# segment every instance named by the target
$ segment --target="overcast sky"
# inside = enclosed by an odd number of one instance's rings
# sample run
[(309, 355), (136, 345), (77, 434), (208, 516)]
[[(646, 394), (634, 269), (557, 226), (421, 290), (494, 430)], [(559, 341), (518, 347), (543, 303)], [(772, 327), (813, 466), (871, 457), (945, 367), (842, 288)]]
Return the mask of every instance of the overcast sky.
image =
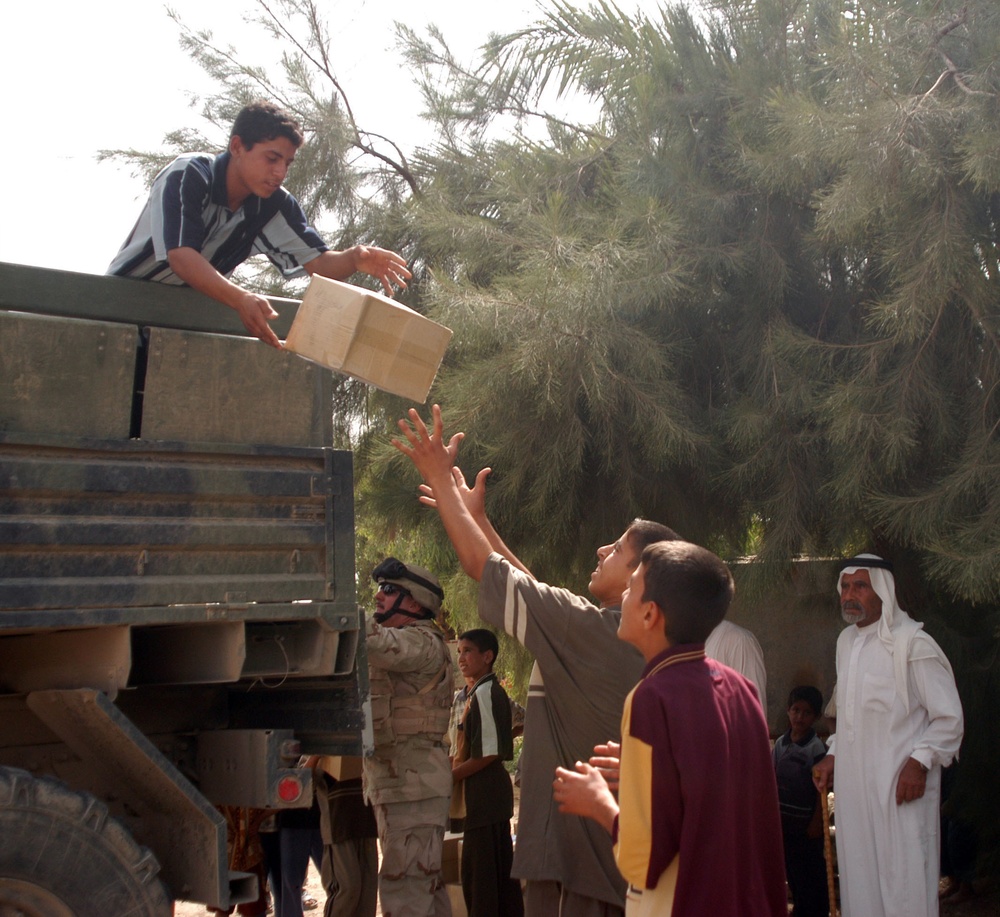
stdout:
[[(0, 77), (7, 88), (8, 110), (0, 146), (0, 172), (7, 186), (0, 228), (0, 260), (102, 274), (133, 224), (145, 199), (146, 187), (120, 164), (95, 162), (97, 150), (120, 148), (158, 149), (167, 131), (201, 122), (190, 102), (191, 94), (204, 94), (212, 85), (178, 45), (178, 29), (159, 0), (37, 0), (3, 6)], [(403, 116), (416, 116), (420, 98), (394, 52), (394, 20), (405, 21), (421, 34), (429, 22), (439, 26), (455, 52), (468, 59), (491, 32), (512, 30), (540, 17), (534, 0), (471, 4), (466, 0), (331, 0), (325, 6), (332, 31), (332, 50), (337, 70), (360, 122), (391, 137), (402, 136)], [(212, 30), (218, 40), (233, 43), (250, 63), (268, 63), (274, 58), (272, 42), (242, 21), (253, 0), (172, 0), (169, 4), (191, 28)], [(626, 10), (639, 4), (622, 2)]]

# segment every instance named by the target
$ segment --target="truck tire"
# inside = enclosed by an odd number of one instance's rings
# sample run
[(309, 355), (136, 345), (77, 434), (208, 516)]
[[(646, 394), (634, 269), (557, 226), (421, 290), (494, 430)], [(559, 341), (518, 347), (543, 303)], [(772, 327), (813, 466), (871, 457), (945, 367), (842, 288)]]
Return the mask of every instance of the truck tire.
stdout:
[(48, 777), (36, 778), (24, 770), (0, 767), (0, 915), (14, 914), (29, 917), (112, 917), (117, 914), (132, 917), (168, 917), (173, 907), (158, 875), (159, 865), (150, 851), (138, 845), (121, 823), (110, 817), (106, 807), (90, 794), (73, 791), (61, 783)]

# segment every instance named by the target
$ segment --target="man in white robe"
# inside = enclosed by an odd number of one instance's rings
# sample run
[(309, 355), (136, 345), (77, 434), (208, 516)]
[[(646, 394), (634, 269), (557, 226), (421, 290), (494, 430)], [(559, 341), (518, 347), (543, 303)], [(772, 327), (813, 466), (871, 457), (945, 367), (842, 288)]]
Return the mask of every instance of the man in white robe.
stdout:
[(819, 792), (825, 792), (835, 776), (837, 845), (843, 917), (933, 917), (938, 914), (940, 771), (956, 757), (963, 735), (962, 709), (950, 664), (938, 644), (898, 605), (890, 563), (866, 553), (844, 563), (839, 584), (842, 614), (850, 626), (841, 633), (837, 646), (837, 734), (830, 737), (828, 754), (813, 770)]
[(725, 618), (710, 634), (705, 645), (706, 655), (732, 668), (754, 683), (756, 687), (763, 711), (767, 718), (766, 672), (762, 650), (756, 636), (750, 631)]

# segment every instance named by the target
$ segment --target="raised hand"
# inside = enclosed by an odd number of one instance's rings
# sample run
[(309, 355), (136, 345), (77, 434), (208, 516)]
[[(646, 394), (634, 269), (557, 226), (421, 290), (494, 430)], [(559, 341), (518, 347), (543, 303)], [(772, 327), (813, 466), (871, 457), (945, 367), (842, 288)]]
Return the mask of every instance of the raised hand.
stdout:
[[(428, 428), (415, 409), (409, 410), (407, 418), (399, 419), (398, 426), (406, 441), (393, 439), (392, 444), (412, 461), (424, 479), (425, 487), (421, 488), (421, 501), (436, 507), (463, 569), (468, 575), (477, 581), (481, 579), (486, 562), (493, 549), (488, 536), (466, 505), (464, 496), (459, 487), (459, 482), (470, 493), (459, 470), (454, 468), (454, 462), (463, 434), (457, 433), (445, 441), (440, 407), (436, 403), (432, 408), (432, 426)], [(484, 482), (479, 490), (484, 490)]]
[(398, 421), (398, 427), (406, 438), (407, 444), (396, 438), (392, 439), (392, 445), (411, 460), (433, 492), (436, 481), (439, 488), (442, 484), (451, 485), (452, 470), (459, 445), (464, 437), (463, 433), (454, 434), (445, 444), (440, 406), (436, 404), (432, 406), (432, 427), (430, 431), (415, 408), (408, 410), (408, 419), (403, 418)]
[[(485, 500), (486, 480), (492, 469), (488, 467), (483, 469), (478, 473), (473, 488), (469, 488), (463, 473), (457, 466), (453, 465), (452, 470), (453, 478), (464, 503), (472, 515), (479, 520), (485, 518)], [(434, 494), (433, 488), (426, 484), (421, 484), (419, 488), (421, 494), (419, 502), (435, 508), (437, 504)]]
[(356, 269), (377, 279), (381, 282), (388, 296), (394, 296), (393, 284), (405, 290), (407, 285), (406, 280), (412, 277), (405, 260), (401, 255), (391, 251), (372, 246), (359, 245), (354, 247)]

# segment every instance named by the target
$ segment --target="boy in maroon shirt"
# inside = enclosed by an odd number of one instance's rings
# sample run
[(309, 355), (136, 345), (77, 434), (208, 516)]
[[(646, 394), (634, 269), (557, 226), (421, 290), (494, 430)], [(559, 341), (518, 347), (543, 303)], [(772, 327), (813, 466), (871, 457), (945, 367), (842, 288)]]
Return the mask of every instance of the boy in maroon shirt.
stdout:
[(726, 564), (708, 550), (680, 540), (647, 546), (623, 597), (619, 638), (637, 646), (647, 663), (641, 680), (626, 700), (622, 724), (619, 801), (615, 799), (600, 769), (578, 761), (575, 771), (558, 767), (553, 791), (561, 811), (593, 818), (614, 836), (617, 865), (630, 885), (626, 903), (626, 917), (643, 915), (773, 917), (787, 914), (779, 811), (766, 723), (750, 682), (732, 669), (705, 657), (704, 640), (725, 614), (735, 590)]

